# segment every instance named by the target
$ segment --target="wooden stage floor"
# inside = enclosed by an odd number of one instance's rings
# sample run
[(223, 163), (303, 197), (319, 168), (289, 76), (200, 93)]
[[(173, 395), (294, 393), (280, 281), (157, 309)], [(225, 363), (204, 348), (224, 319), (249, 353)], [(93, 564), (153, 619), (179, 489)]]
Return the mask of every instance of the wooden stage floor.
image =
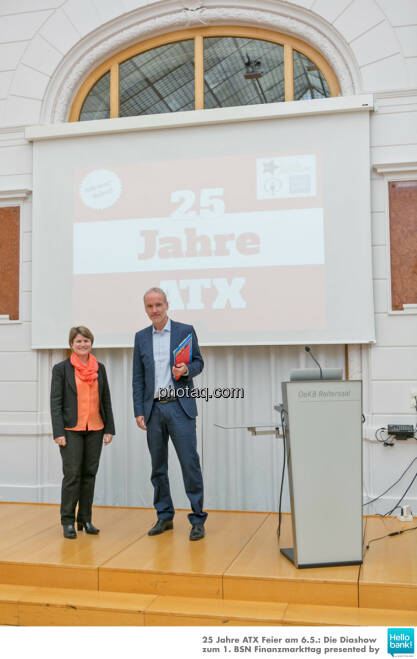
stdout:
[[(371, 544), (362, 565), (298, 570), (280, 554), (276, 532), (277, 514), (250, 512), (209, 512), (206, 537), (197, 543), (188, 540), (190, 526), (185, 511), (176, 512), (173, 530), (151, 538), (146, 533), (156, 520), (153, 509), (95, 507), (93, 521), (102, 530), (98, 537), (79, 532), (77, 540), (63, 539), (57, 505), (1, 503), (0, 508), (0, 624), (9, 624), (350, 624), (417, 625), (417, 531), (387, 538)], [(401, 523), (394, 519), (370, 517), (364, 520), (365, 543), (394, 531), (415, 526), (417, 522)], [(281, 546), (291, 546), (290, 515), (284, 515)]]

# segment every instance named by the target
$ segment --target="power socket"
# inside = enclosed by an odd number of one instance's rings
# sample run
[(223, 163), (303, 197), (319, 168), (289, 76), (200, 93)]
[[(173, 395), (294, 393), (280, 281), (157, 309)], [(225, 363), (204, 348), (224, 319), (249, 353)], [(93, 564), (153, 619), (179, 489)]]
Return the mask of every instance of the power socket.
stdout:
[(414, 437), (414, 433), (415, 433), (413, 425), (399, 424), (388, 424), (387, 431), (389, 435), (394, 435), (398, 439), (406, 439), (410, 437)]
[(400, 521), (406, 522), (413, 521), (413, 514), (411, 509), (409, 505), (406, 505), (400, 509), (400, 514), (396, 517)]

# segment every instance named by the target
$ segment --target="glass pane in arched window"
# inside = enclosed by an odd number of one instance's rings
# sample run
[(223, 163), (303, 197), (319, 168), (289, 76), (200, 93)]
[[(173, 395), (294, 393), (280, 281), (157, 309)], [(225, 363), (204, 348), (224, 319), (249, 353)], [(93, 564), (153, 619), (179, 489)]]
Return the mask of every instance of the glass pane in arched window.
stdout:
[(246, 105), (285, 101), (284, 82), (284, 49), (282, 45), (256, 39), (227, 37), (209, 37), (204, 39), (204, 62), (205, 108)]
[(99, 79), (91, 89), (86, 98), (83, 104), (79, 119), (81, 121), (86, 120), (105, 119), (110, 117), (110, 73), (108, 72)]
[(294, 50), (294, 100), (301, 100), (330, 97), (330, 92), (326, 80), (314, 63), (304, 55)]
[(119, 68), (120, 88), (120, 117), (147, 114), (164, 113), (194, 109), (194, 40), (188, 40), (165, 45), (142, 53), (120, 64)]

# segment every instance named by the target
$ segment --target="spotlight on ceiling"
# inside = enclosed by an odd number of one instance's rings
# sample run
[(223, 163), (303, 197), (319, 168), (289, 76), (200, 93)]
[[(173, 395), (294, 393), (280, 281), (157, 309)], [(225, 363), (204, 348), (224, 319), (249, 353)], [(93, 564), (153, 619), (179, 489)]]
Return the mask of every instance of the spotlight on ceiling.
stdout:
[(257, 79), (262, 77), (263, 73), (261, 69), (261, 59), (251, 59), (248, 54), (246, 54), (245, 69), (246, 71), (244, 75), (244, 79)]

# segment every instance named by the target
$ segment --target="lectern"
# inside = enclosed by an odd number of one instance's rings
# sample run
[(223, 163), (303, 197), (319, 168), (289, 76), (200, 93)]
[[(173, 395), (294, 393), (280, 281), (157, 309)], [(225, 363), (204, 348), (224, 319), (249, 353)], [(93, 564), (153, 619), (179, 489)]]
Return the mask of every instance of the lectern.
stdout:
[(342, 565), (356, 565), (362, 562), (362, 381), (315, 380), (284, 382), (282, 386), (284, 413), (286, 417), (286, 437), (288, 449), (288, 468), (292, 518), (293, 548), (281, 548), (281, 552), (299, 568)]

